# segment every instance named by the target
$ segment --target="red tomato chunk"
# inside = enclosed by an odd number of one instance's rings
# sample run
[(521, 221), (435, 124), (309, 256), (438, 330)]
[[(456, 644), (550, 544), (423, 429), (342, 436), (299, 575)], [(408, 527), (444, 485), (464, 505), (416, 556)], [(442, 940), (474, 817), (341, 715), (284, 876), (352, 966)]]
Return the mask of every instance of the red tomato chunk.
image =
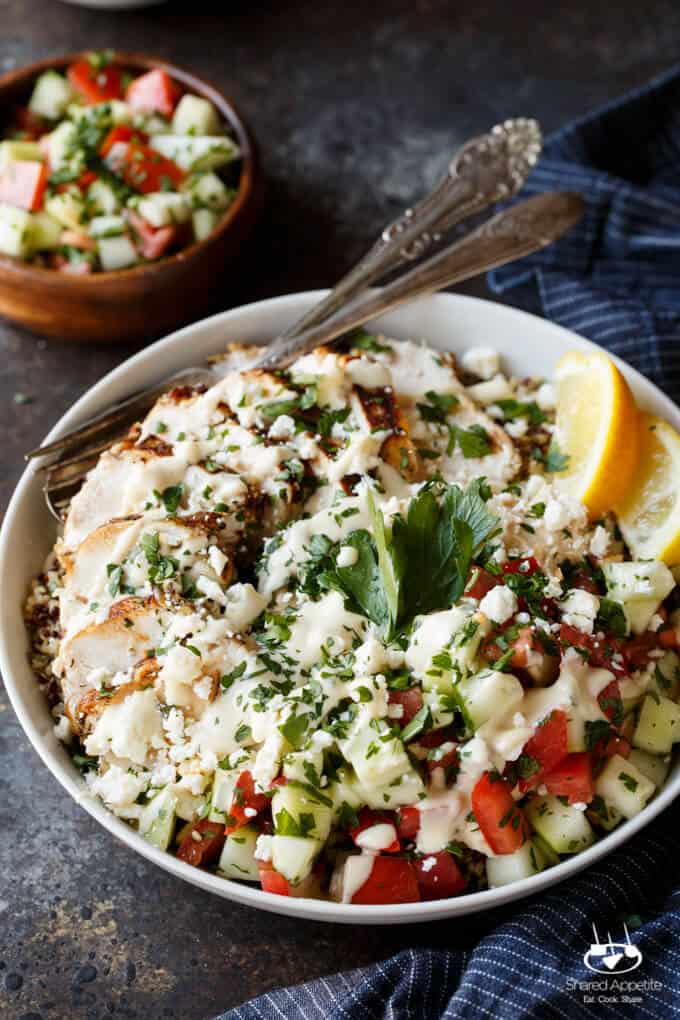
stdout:
[[(379, 812), (368, 808), (363, 808), (358, 815), (359, 825), (351, 829), (350, 833), (352, 840), (356, 843), (359, 835), (366, 830), (374, 826), (384, 824), (395, 826), (396, 829), (394, 818), (388, 814)], [(401, 849), (399, 840), (395, 839), (388, 847), (381, 848), (382, 852), (391, 853), (398, 853)]]
[(523, 749), (522, 755), (533, 760), (537, 765), (536, 771), (531, 775), (519, 780), (519, 788), (522, 793), (534, 788), (544, 781), (545, 775), (550, 773), (568, 754), (567, 730), (568, 719), (565, 711), (560, 709), (552, 711), (549, 716), (539, 724), (532, 737), (528, 740)]
[(178, 858), (196, 867), (201, 867), (217, 862), (225, 842), (225, 826), (220, 823), (204, 819), (192, 825), (187, 836), (183, 839), (177, 852)]
[(509, 783), (497, 774), (485, 772), (478, 781), (473, 789), (471, 798), (473, 813), (482, 833), (493, 852), (497, 854), (512, 854), (521, 847), (526, 839), (527, 827), (521, 808), (514, 801)]
[(236, 783), (232, 800), (227, 819), (226, 834), (229, 834), (250, 821), (269, 804), (269, 799), (265, 794), (257, 793), (252, 775), (249, 770), (243, 770)]
[(37, 211), (42, 207), (44, 195), (47, 183), (47, 166), (40, 161), (15, 161), (11, 160), (7, 165), (0, 176), (0, 201), (10, 204), (28, 211)]
[(156, 112), (166, 117), (171, 117), (179, 97), (179, 90), (166, 71), (157, 68), (142, 75), (131, 82), (126, 91), (126, 100), (134, 112)]
[(99, 67), (86, 58), (71, 65), (68, 69), (67, 76), (72, 86), (85, 100), (89, 104), (95, 104), (108, 100), (122, 98), (121, 71), (112, 65)]
[(570, 804), (581, 803), (589, 803), (592, 799), (594, 794), (591, 755), (587, 752), (580, 752), (567, 755), (558, 766), (542, 779), (550, 795), (566, 797)]
[(422, 693), (419, 689), (413, 688), (405, 690), (390, 690), (388, 693), (388, 703), (394, 705), (401, 705), (403, 709), (402, 715), (394, 720), (402, 727), (407, 726), (422, 707), (423, 703)]
[(415, 862), (416, 875), (421, 898), (425, 900), (433, 900), (447, 898), (458, 895), (466, 887), (466, 880), (455, 858), (447, 850), (427, 855)]
[(352, 897), (351, 902), (355, 904), (390, 904), (416, 902), (421, 899), (415, 869), (412, 862), (404, 858), (376, 856), (374, 860), (372, 869), (368, 879)]

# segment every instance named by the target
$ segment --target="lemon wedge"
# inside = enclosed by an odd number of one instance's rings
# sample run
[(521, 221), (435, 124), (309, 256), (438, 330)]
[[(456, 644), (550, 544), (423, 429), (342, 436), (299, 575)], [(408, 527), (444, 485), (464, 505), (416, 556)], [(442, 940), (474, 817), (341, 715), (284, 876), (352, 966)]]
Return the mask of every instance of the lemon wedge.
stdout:
[(562, 357), (556, 366), (557, 402), (555, 439), (559, 451), (568, 458), (565, 468), (555, 476), (567, 491), (586, 505), (592, 517), (598, 516), (623, 500), (631, 488), (638, 463), (640, 446), (640, 416), (628, 384), (612, 360), (602, 353), (571, 351)]
[(660, 560), (671, 566), (680, 564), (680, 436), (667, 422), (646, 414), (641, 421), (641, 441), (640, 460), (633, 484), (617, 509), (617, 516), (622, 534), (634, 558)]

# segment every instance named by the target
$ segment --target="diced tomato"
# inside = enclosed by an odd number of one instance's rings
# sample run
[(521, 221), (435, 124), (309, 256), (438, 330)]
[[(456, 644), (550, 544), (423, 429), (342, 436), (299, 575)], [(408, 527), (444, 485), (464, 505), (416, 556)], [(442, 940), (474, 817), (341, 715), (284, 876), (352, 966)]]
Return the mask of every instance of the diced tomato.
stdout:
[(45, 119), (35, 114), (26, 107), (19, 107), (14, 111), (13, 120), (17, 133), (21, 134), (24, 140), (36, 140), (46, 133), (48, 126)]
[(397, 831), (400, 838), (405, 841), (412, 841), (416, 836), (420, 826), (420, 812), (417, 807), (411, 806), (404, 806), (399, 809), (397, 823)]
[(595, 755), (600, 751), (603, 757), (610, 757), (617, 755), (626, 758), (629, 756), (632, 749), (631, 743), (626, 737), (619, 734), (613, 734), (605, 741), (598, 742), (603, 745), (600, 749), (597, 744), (594, 750)]
[(560, 763), (544, 777), (542, 781), (547, 788), (549, 794), (568, 798), (569, 803), (589, 803), (593, 796), (592, 756), (587, 752), (579, 752), (567, 755)]
[(125, 99), (134, 111), (156, 112), (166, 117), (171, 117), (179, 98), (180, 90), (165, 70), (157, 68), (134, 79), (127, 88)]
[(493, 588), (503, 582), (501, 578), (480, 567), (473, 568), (464, 593), (467, 596), (480, 600)]
[(244, 770), (240, 775), (236, 783), (232, 800), (228, 814), (226, 830), (227, 835), (256, 817), (251, 812), (258, 814), (269, 804), (269, 798), (264, 794), (256, 792), (253, 777), (249, 770)]
[(466, 880), (453, 855), (445, 851), (441, 851), (417, 860), (414, 865), (421, 899), (426, 900), (432, 900), (448, 898), (459, 894), (466, 886)]
[(447, 778), (451, 778), (447, 770), (458, 772), (459, 760), (458, 748), (454, 747), (449, 750), (442, 751), (439, 749), (434, 749), (429, 752), (425, 763), (428, 771), (431, 773), (438, 768), (444, 769), (447, 774)]
[(502, 570), (504, 574), (521, 574), (529, 576), (539, 570), (539, 565), (537, 560), (532, 556), (513, 559), (508, 560), (502, 564)]
[(512, 854), (523, 845), (527, 836), (527, 826), (522, 810), (513, 799), (510, 784), (499, 775), (485, 772), (478, 781), (472, 791), (471, 800), (474, 817), (491, 850), (497, 854)]
[(543, 782), (545, 776), (554, 770), (557, 766), (568, 754), (567, 737), (567, 726), (568, 720), (566, 712), (560, 709), (556, 709), (551, 712), (546, 719), (541, 722), (523, 748), (522, 755), (534, 760), (538, 763), (538, 769), (530, 776), (519, 780), (519, 789), (523, 794)]
[(622, 653), (623, 642), (610, 635), (604, 641), (583, 632), (574, 626), (562, 622), (560, 628), (560, 640), (563, 650), (573, 647), (582, 653), (592, 667), (607, 669), (619, 676), (626, 675), (627, 669)]
[[(396, 828), (394, 817), (386, 813), (380, 812), (367, 808), (362, 808), (358, 816), (359, 824), (350, 830), (351, 837), (356, 844), (357, 837), (364, 831), (376, 825), (387, 824)], [(393, 842), (387, 847), (381, 848), (381, 852), (392, 853), (399, 853), (401, 848), (399, 840), (395, 838)]]
[(630, 670), (635, 671), (646, 667), (649, 662), (650, 652), (657, 647), (658, 641), (658, 635), (651, 631), (647, 631), (642, 634), (626, 640), (623, 644), (622, 653)]
[(0, 201), (4, 202), (28, 211), (37, 211), (42, 207), (44, 195), (47, 183), (47, 168), (45, 164), (39, 161), (28, 161), (10, 160), (0, 176)]
[(440, 747), (443, 743), (456, 741), (456, 730), (451, 726), (442, 728), (430, 730), (418, 737), (417, 742), (420, 746), (428, 749)]
[(389, 690), (388, 695), (388, 703), (394, 705), (400, 705), (404, 708), (401, 716), (394, 720), (402, 727), (406, 726), (423, 706), (423, 700), (422, 693), (417, 687), (405, 690)]
[(486, 661), (492, 663), (501, 658), (512, 646), (513, 652), (508, 664), (514, 669), (525, 669), (529, 664), (531, 650), (540, 651), (541, 646), (536, 637), (534, 631), (531, 627), (523, 627), (517, 632), (517, 636), (509, 641), (504, 636), (506, 630), (501, 630), (486, 640), (481, 650), (481, 655)]
[(677, 649), (679, 645), (678, 634), (675, 628), (664, 628), (658, 632), (658, 640), (661, 647), (668, 649)]
[(569, 587), (583, 590), (595, 595), (599, 595), (600, 591), (596, 581), (590, 573), (584, 568), (579, 568), (569, 575)]
[(415, 870), (412, 862), (404, 858), (381, 856), (374, 857), (372, 870), (367, 880), (352, 897), (351, 902), (355, 904), (387, 904), (416, 902), (421, 899)]
[(99, 148), (99, 154), (103, 158), (108, 154), (115, 143), (120, 142), (127, 142), (134, 141), (147, 144), (149, 136), (144, 132), (124, 124), (120, 124), (111, 128), (104, 139)]
[(269, 863), (257, 861), (262, 891), (284, 896), (291, 896), (289, 881), (282, 875), (273, 869), (273, 866)]
[(179, 186), (185, 177), (184, 172), (173, 161), (162, 156), (152, 148), (144, 143), (133, 140), (116, 147), (115, 153), (116, 157), (110, 168), (122, 177), (129, 186), (142, 193), (163, 191), (166, 178), (175, 188)]
[(120, 69), (112, 65), (97, 67), (87, 59), (84, 58), (71, 65), (67, 71), (67, 76), (72, 86), (85, 100), (89, 105), (112, 99), (122, 99), (122, 78)]
[(192, 825), (190, 830), (181, 843), (177, 851), (177, 857), (196, 867), (201, 867), (213, 863), (218, 859), (223, 847), (225, 839), (225, 825), (204, 819)]
[(614, 680), (601, 690), (598, 696), (598, 703), (605, 716), (611, 721), (616, 722), (621, 720), (623, 716), (623, 708), (619, 685), (618, 681)]
[(186, 236), (187, 232), (187, 224), (173, 224), (158, 228), (154, 227), (134, 210), (131, 209), (127, 211), (128, 218), (139, 240), (137, 246), (144, 258), (149, 259), (158, 258), (172, 248), (177, 247)]

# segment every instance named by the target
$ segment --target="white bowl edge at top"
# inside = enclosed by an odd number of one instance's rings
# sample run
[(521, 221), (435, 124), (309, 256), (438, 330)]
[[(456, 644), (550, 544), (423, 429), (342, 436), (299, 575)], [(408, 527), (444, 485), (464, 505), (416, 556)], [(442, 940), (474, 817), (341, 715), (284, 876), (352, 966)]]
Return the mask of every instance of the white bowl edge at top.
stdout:
[[(249, 906), (304, 919), (353, 924), (395, 924), (453, 917), (495, 907), (537, 892), (577, 873), (623, 843), (671, 803), (680, 790), (680, 762), (676, 761), (665, 787), (644, 810), (585, 851), (540, 874), (508, 886), (446, 900), (387, 906), (360, 906), (278, 896), (201, 871), (153, 847), (90, 795), (66, 751), (53, 734), (53, 721), (27, 660), (28, 645), (21, 610), (30, 579), (39, 572), (55, 536), (54, 522), (44, 505), (35, 461), (24, 472), (11, 499), (0, 534), (0, 668), (11, 703), (31, 743), (54, 776), (85, 809), (121, 841), (172, 874), (207, 891)], [(598, 350), (596, 345), (552, 323), (503, 305), (461, 295), (439, 294), (414, 303), (376, 320), (370, 326), (396, 338), (422, 340), (434, 347), (456, 351), (479, 345), (495, 347), (513, 374), (549, 377), (558, 358), (568, 349)], [(229, 342), (267, 342), (328, 292), (315, 291), (269, 299), (215, 315), (177, 331), (132, 357), (93, 386), (58, 422), (46, 438), (53, 439), (117, 399), (222, 349)], [(680, 430), (680, 409), (654, 385), (621, 360), (615, 359), (629, 382), (640, 405), (664, 418)]]

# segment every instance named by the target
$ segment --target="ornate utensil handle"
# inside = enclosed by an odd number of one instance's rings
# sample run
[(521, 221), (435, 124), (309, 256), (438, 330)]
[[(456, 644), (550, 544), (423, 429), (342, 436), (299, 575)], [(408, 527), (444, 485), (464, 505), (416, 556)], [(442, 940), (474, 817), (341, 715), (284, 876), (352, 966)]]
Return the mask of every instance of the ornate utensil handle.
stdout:
[(457, 283), (546, 247), (578, 222), (583, 213), (584, 203), (578, 194), (570, 192), (550, 192), (535, 196), (500, 212), (461, 240), (440, 251), (381, 289), (373, 289), (358, 296), (333, 316), (285, 341), (276, 343), (260, 363), (263, 368), (286, 368), (297, 358), (321, 344), (328, 344), (349, 331), (402, 304)]
[(322, 321), (334, 313), (360, 290), (377, 282), (399, 265), (422, 257), (432, 245), (457, 223), (499, 201), (509, 198), (520, 190), (540, 153), (542, 141), (540, 127), (534, 119), (514, 118), (494, 126), (487, 134), (476, 137), (465, 143), (452, 160), (447, 174), (429, 195), (385, 227), (376, 243), (335, 287), (328, 296), (288, 329), (280, 339), (285, 340)]

